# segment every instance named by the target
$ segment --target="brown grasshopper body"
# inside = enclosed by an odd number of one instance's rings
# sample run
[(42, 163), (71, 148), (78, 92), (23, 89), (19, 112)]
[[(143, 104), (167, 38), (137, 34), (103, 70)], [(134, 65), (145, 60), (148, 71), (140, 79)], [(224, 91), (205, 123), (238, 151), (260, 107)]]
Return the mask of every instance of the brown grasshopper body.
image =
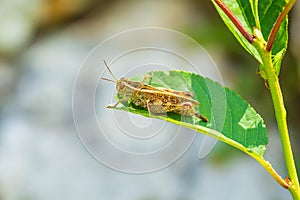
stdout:
[[(120, 103), (131, 103), (137, 106), (147, 109), (149, 113), (158, 115), (165, 114), (171, 112), (179, 114), (183, 116), (196, 116), (205, 122), (209, 122), (207, 118), (196, 111), (195, 108), (199, 107), (200, 103), (192, 98), (194, 93), (190, 92), (183, 92), (170, 89), (166, 88), (156, 87), (151, 86), (144, 83), (147, 78), (146, 76), (143, 81), (139, 82), (133, 81), (123, 78), (117, 80), (112, 73), (109, 68), (105, 63), (106, 67), (114, 78), (116, 84), (117, 94), (119, 101), (115, 105), (107, 107), (116, 107)], [(102, 78), (105, 80), (109, 80), (110, 79)]]

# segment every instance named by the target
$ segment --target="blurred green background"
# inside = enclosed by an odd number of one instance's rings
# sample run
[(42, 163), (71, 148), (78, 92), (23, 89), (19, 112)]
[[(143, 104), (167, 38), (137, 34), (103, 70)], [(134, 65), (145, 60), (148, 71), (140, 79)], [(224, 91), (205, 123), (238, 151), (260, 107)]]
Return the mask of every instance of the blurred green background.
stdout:
[[(238, 43), (225, 26), (210, 1), (150, 0), (114, 0), (110, 1), (100, 0), (1, 0), (0, 5), (0, 169), (0, 200), (63, 199), (103, 199), (158, 200), (170, 199), (174, 200), (215, 199), (290, 199), (288, 192), (283, 189), (252, 159), (230, 147), (219, 142), (209, 156), (202, 160), (197, 159), (197, 147), (192, 148), (178, 161), (170, 167), (151, 174), (141, 175), (122, 174), (100, 165), (84, 150), (77, 137), (73, 122), (71, 106), (71, 98), (73, 83), (78, 69), (90, 50), (100, 42), (112, 35), (131, 28), (153, 26), (173, 29), (186, 34), (199, 42), (209, 53), (220, 69), (226, 86), (236, 91), (249, 102), (265, 120), (270, 138), (266, 156), (282, 176), (286, 175), (280, 142), (269, 92), (264, 86), (264, 82), (257, 73), (258, 64)], [(299, 143), (300, 119), (300, 83), (299, 51), (300, 45), (300, 6), (298, 1), (290, 16), (290, 31), (289, 47), (282, 66), (280, 78), (288, 114), (288, 119), (292, 143), (297, 163), (300, 167), (300, 147)]]

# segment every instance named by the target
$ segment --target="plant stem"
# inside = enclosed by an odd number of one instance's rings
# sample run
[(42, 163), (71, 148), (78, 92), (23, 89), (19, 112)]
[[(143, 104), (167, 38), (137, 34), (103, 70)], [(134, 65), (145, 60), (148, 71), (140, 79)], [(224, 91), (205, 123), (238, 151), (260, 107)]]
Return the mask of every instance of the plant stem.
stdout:
[(247, 32), (247, 31), (241, 23), (232, 12), (226, 5), (222, 0), (214, 0), (214, 1), (223, 11), (232, 22), (235, 26), (245, 38), (250, 44), (252, 43), (253, 39), (251, 34)]
[(273, 26), (268, 39), (266, 50), (270, 52), (273, 46), (274, 42), (276, 38), (276, 36), (281, 25), (286, 16), (289, 12), (293, 6), (295, 4), (296, 0), (290, 0), (285, 6), (280, 14), (276, 20)]
[(279, 29), (283, 21), (297, 0), (290, 0), (283, 9), (273, 26), (267, 42), (265, 42), (264, 38), (259, 30), (254, 28), (253, 32), (253, 36), (247, 32), (243, 26), (230, 10), (224, 3), (222, 0), (213, 0), (223, 11), (236, 27), (245, 38), (256, 48), (259, 53), (262, 60), (262, 70), (266, 74), (266, 78), (268, 82), (274, 106), (276, 120), (277, 122), (282, 144), (283, 151), (286, 163), (286, 165), (289, 177), (285, 181), (275, 172), (270, 164), (261, 157), (257, 157), (248, 153), (250, 155), (256, 159), (277, 181), (281, 185), (289, 190), (292, 195), (294, 200), (300, 200), (300, 189), (299, 182), (296, 169), (292, 150), (290, 141), (286, 117), (286, 111), (279, 81), (274, 67), (272, 61), (272, 56), (271, 51)]
[[(181, 125), (201, 133), (206, 134), (232, 146), (244, 152), (259, 162), (275, 180), (283, 187), (287, 189), (289, 189), (290, 185), (277, 173), (270, 163), (266, 160), (260, 155), (252, 151), (249, 151), (249, 149), (237, 142), (228, 138), (222, 134), (217, 131), (210, 129), (205, 127), (192, 125), (188, 123), (182, 122)], [(175, 122), (171, 119), (167, 119), (167, 121), (171, 122)]]
[[(271, 64), (267, 66), (265, 63), (264, 65), (272, 97), (274, 105), (276, 119), (277, 121), (278, 127), (280, 134), (284, 156), (286, 161), (286, 165), (289, 176), (290, 179), (293, 185), (292, 186), (290, 190), (290, 191), (297, 190), (298, 192), (298, 196), (300, 191), (299, 187), (299, 183), (296, 169), (292, 151), (289, 135), (288, 130), (286, 116), (286, 110), (284, 106), (283, 98), (278, 78), (272, 64), (271, 57), (272, 56), (268, 56), (266, 61), (262, 61), (267, 62)], [(298, 198), (296, 199), (300, 199), (300, 195)]]
[(290, 185), (280, 176), (268, 161), (264, 159), (261, 155), (257, 155), (257, 154), (250, 151), (246, 148), (240, 144), (238, 143), (228, 142), (226, 138), (225, 137), (223, 141), (222, 138), (217, 138), (220, 140), (228, 143), (238, 149), (239, 149), (252, 157), (260, 163), (267, 171), (280, 185), (286, 189), (289, 189)]
[(263, 69), (266, 75), (272, 98), (274, 106), (275, 114), (281, 139), (283, 151), (286, 163), (286, 165), (291, 185), (288, 189), (291, 193), (294, 199), (300, 200), (300, 190), (299, 183), (292, 150), (289, 136), (287, 123), (286, 116), (286, 111), (280, 86), (278, 78), (272, 62), (271, 56), (271, 52), (266, 49), (266, 43), (260, 33), (253, 33), (257, 36), (254, 40), (253, 44), (259, 52), (262, 59)]
[(289, 189), (290, 185), (277, 173), (270, 163), (263, 158), (263, 157), (255, 155), (254, 153), (254, 155), (248, 154), (251, 156), (259, 162), (268, 172), (280, 185), (286, 189)]

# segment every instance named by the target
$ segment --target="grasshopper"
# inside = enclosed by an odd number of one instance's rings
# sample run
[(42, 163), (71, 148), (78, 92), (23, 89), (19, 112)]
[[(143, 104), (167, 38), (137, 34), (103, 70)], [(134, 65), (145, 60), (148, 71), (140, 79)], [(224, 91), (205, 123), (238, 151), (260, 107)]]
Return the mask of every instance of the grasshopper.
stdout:
[(146, 79), (150, 77), (146, 75), (141, 82), (133, 81), (123, 78), (119, 80), (115, 77), (105, 61), (104, 62), (106, 67), (114, 80), (103, 78), (101, 79), (108, 81), (114, 82), (116, 85), (117, 95), (120, 99), (113, 105), (106, 106), (109, 108), (114, 108), (120, 103), (131, 103), (137, 106), (147, 109), (150, 114), (162, 115), (171, 112), (179, 114), (183, 116), (195, 116), (199, 118), (204, 122), (208, 122), (207, 118), (196, 111), (195, 108), (199, 107), (200, 103), (192, 98), (194, 94), (191, 92), (186, 92), (173, 90), (168, 88), (156, 87), (151, 86), (145, 83)]

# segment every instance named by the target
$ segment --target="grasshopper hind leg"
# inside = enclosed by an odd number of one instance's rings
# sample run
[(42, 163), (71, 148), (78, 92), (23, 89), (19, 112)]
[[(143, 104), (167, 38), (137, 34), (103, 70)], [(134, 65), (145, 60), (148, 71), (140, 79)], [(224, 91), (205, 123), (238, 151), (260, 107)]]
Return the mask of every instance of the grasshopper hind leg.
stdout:
[(204, 122), (208, 122), (208, 120), (205, 116), (200, 114), (201, 113), (195, 113), (195, 117), (196, 116), (202, 120)]
[(158, 115), (162, 116), (167, 115), (167, 111), (166, 110), (162, 105), (163, 102), (160, 100), (155, 100), (153, 101), (147, 101), (147, 109), (149, 113), (149, 114)]
[(181, 104), (181, 111), (182, 115), (185, 115), (190, 116), (194, 115), (199, 118), (204, 122), (208, 122), (208, 119), (203, 115), (195, 111), (195, 110), (190, 102), (185, 102)]

